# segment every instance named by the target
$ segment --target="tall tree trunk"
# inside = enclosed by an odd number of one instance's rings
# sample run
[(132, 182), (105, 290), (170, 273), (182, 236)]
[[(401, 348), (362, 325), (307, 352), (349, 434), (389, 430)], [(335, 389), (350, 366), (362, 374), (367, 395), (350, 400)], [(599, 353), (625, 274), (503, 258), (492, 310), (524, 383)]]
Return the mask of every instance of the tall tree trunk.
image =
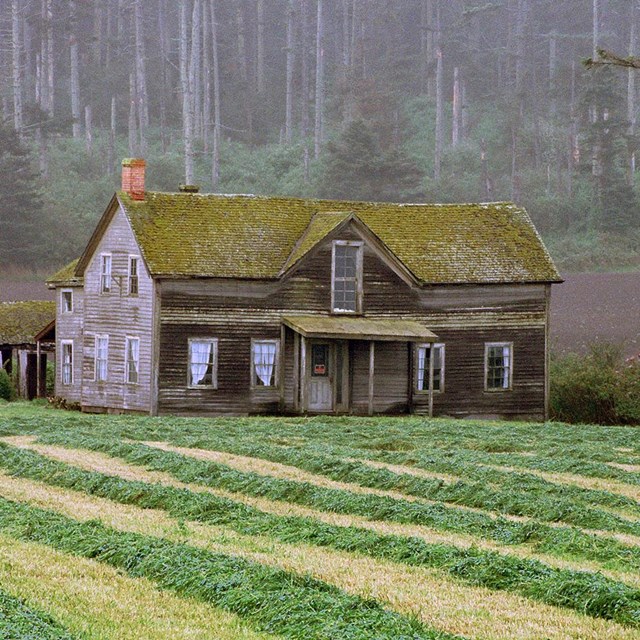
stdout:
[(461, 84), (459, 76), (459, 68), (455, 66), (454, 71), (453, 91), (452, 114), (452, 146), (455, 147), (460, 143), (460, 135), (462, 124), (462, 97)]
[(70, 16), (70, 92), (71, 104), (72, 126), (72, 134), (75, 139), (79, 138), (81, 134), (81, 114), (80, 91), (79, 64), (79, 56), (77, 32), (77, 13), (76, 0), (69, 0)]
[(211, 101), (212, 82), (211, 61), (211, 46), (210, 42), (211, 34), (211, 25), (210, 4), (205, 1), (202, 8), (202, 54), (201, 61), (203, 82), (202, 93), (202, 127), (203, 149), (205, 154), (209, 153), (211, 142), (212, 108)]
[(441, 170), (442, 154), (444, 146), (444, 112), (443, 89), (443, 57), (441, 45), (442, 41), (441, 34), (441, 10), (439, 2), (436, 7), (435, 23), (436, 33), (436, 46), (435, 50), (436, 60), (436, 102), (435, 135), (434, 170), (434, 180), (439, 181), (441, 177)]
[(310, 122), (309, 114), (310, 92), (311, 85), (310, 80), (309, 43), (310, 42), (309, 9), (308, 0), (302, 0), (302, 8), (300, 41), (301, 63), (301, 133), (306, 145), (306, 140), (309, 134)]
[(202, 12), (202, 0), (194, 0), (192, 16), (191, 45), (191, 53), (189, 67), (189, 78), (192, 104), (191, 105), (191, 110), (193, 117), (193, 128), (194, 138), (199, 137), (202, 127), (201, 98), (201, 71), (200, 64), (201, 60), (202, 34), (202, 24), (201, 20)]
[(146, 76), (145, 53), (142, 8), (142, 0), (135, 0), (134, 9), (135, 55), (136, 87), (137, 108), (139, 133), (139, 146), (141, 155), (145, 157), (147, 150), (147, 132), (149, 125), (149, 115), (147, 85)]
[(598, 57), (598, 52), (600, 36), (600, 0), (593, 0), (592, 13), (593, 30), (592, 33), (592, 56), (595, 61)]
[(22, 61), (22, 6), (20, 0), (12, 0), (12, 62), (13, 84), (14, 126), (15, 130), (21, 135), (23, 130), (23, 85), (24, 79)]
[(139, 154), (139, 148), (138, 143), (139, 139), (138, 135), (137, 102), (137, 92), (135, 71), (131, 70), (129, 74), (129, 107), (128, 130), (128, 135), (129, 155), (136, 158)]
[(421, 9), (421, 65), (422, 89), (426, 92), (429, 97), (434, 97), (434, 79), (433, 75), (430, 71), (431, 62), (434, 58), (434, 0), (422, 0)]
[(264, 93), (265, 87), (265, 40), (264, 36), (265, 32), (265, 23), (264, 0), (257, 0), (257, 55), (256, 84), (257, 92), (260, 96)]
[(252, 103), (253, 97), (248, 75), (248, 62), (246, 46), (245, 20), (242, 5), (242, 0), (236, 0), (237, 47), (240, 70), (240, 76), (245, 89), (245, 95), (244, 104), (246, 117), (247, 133), (247, 139), (250, 143), (253, 138), (253, 110)]
[(161, 0), (158, 12), (158, 21), (159, 41), (161, 61), (161, 82), (159, 95), (160, 117), (160, 134), (163, 153), (165, 153), (168, 147), (167, 130), (167, 96), (171, 85), (168, 58), (168, 52), (170, 49), (166, 15), (167, 11), (167, 0)]
[(316, 72), (315, 95), (315, 120), (314, 143), (314, 155), (316, 159), (319, 158), (323, 137), (323, 118), (324, 96), (324, 61), (323, 38), (324, 23), (323, 8), (323, 0), (317, 0), (316, 50)]
[(91, 105), (86, 105), (84, 110), (85, 122), (85, 143), (87, 154), (91, 155), (93, 151), (93, 142), (92, 119), (92, 110)]
[(550, 100), (550, 115), (555, 118), (557, 111), (556, 79), (557, 71), (557, 34), (554, 30), (549, 37), (549, 84), (548, 88)]
[(109, 175), (112, 176), (115, 174), (115, 153), (116, 131), (117, 120), (116, 101), (116, 97), (112, 96), (111, 100), (110, 119), (110, 126), (107, 153), (107, 170)]
[[(629, 125), (629, 134), (632, 139), (635, 134), (636, 128), (636, 95), (635, 76), (636, 70), (631, 68), (628, 70), (627, 89), (627, 118)], [(631, 0), (630, 13), (630, 25), (629, 48), (628, 52), (629, 56), (636, 56), (637, 34), (637, 24), (636, 26), (637, 13), (636, 0)], [(632, 185), (635, 171), (635, 152), (631, 152), (629, 162), (629, 184)]]
[(188, 0), (181, 0), (180, 9), (180, 30), (179, 57), (180, 75), (182, 99), (182, 111), (184, 146), (185, 178), (186, 184), (193, 184), (194, 180), (194, 161), (193, 138), (192, 100), (191, 85), (189, 78), (189, 66), (188, 59), (189, 55), (188, 30)]
[(54, 117), (55, 94), (54, 75), (54, 49), (53, 26), (53, 0), (45, 0), (46, 14), (46, 26), (45, 30), (46, 36), (46, 72), (47, 78), (46, 82), (47, 86), (47, 103), (45, 110), (51, 119)]
[(220, 177), (220, 161), (221, 119), (220, 82), (219, 65), (218, 35), (216, 17), (216, 6), (217, 0), (210, 0), (211, 34), (212, 63), (213, 71), (214, 120), (212, 156), (212, 187), (214, 191), (218, 189)]
[(294, 6), (296, 0), (289, 0), (287, 27), (286, 75), (285, 122), (285, 143), (291, 144), (293, 136), (293, 82), (294, 60), (295, 11)]

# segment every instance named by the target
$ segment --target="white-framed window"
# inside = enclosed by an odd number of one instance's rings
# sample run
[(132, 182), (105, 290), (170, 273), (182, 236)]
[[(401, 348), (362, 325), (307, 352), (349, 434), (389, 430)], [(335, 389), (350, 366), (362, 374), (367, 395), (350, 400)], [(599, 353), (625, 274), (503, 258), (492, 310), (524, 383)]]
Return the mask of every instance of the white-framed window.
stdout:
[(508, 390), (512, 388), (513, 358), (513, 343), (485, 343), (485, 389), (488, 391), (497, 391)]
[(333, 313), (360, 313), (362, 305), (362, 283), (363, 243), (359, 241), (343, 241), (337, 240), (333, 242), (332, 253), (332, 272), (331, 305)]
[(128, 280), (128, 296), (137, 296), (139, 291), (139, 256), (129, 255)]
[(61, 383), (66, 386), (73, 384), (73, 340), (62, 340), (60, 344), (61, 346)]
[(70, 289), (62, 289), (61, 292), (61, 305), (62, 313), (73, 313), (73, 291)]
[(95, 335), (95, 342), (94, 367), (94, 379), (98, 382), (103, 382), (107, 380), (108, 370), (108, 355), (109, 335)]
[(101, 264), (101, 268), (100, 289), (101, 293), (108, 293), (111, 291), (112, 269), (112, 255), (108, 253), (104, 253), (100, 255)]
[(433, 353), (433, 392), (444, 392), (445, 368), (445, 345), (442, 343), (434, 344), (419, 344), (416, 349), (417, 353), (416, 370), (416, 390), (419, 392), (429, 392), (429, 378), (430, 360)]
[(140, 341), (139, 337), (131, 337), (127, 336), (125, 340), (125, 382), (128, 384), (137, 384), (139, 377), (139, 363)]
[(275, 387), (279, 386), (278, 373), (279, 375), (279, 365), (278, 361), (279, 353), (279, 340), (252, 340), (251, 345), (251, 386), (256, 388), (261, 387)]
[(218, 342), (217, 338), (191, 338), (188, 343), (189, 347), (188, 387), (193, 388), (200, 388), (204, 387), (217, 388), (217, 372), (218, 350)]

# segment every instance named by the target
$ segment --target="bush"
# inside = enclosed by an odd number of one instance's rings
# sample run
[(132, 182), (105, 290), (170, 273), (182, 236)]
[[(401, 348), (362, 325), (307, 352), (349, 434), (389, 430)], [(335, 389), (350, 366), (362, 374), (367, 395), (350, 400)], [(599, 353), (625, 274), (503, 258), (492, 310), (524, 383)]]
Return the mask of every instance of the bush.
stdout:
[(13, 383), (9, 375), (5, 369), (0, 368), (0, 399), (8, 401), (14, 400), (17, 396), (15, 388)]
[(551, 389), (550, 406), (552, 418), (569, 423), (618, 424), (640, 424), (640, 362), (637, 358), (624, 361), (620, 347), (600, 344), (590, 346), (590, 353), (585, 356), (573, 354), (559, 358), (553, 358), (551, 366)]

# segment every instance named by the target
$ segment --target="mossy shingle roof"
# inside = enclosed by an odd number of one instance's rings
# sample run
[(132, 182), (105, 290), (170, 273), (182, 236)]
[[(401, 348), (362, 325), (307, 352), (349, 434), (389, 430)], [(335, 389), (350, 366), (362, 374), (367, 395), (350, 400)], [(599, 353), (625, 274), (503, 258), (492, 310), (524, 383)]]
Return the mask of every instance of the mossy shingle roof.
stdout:
[(151, 273), (159, 277), (180, 276), (246, 278), (276, 278), (287, 267), (292, 265), (351, 214), (358, 218), (421, 283), (483, 283), (560, 281), (560, 276), (525, 210), (510, 203), (466, 204), (400, 204), (317, 200), (277, 197), (147, 192), (143, 201), (134, 201), (122, 192), (117, 196), (130, 222)]
[(0, 303), (0, 344), (14, 345), (35, 343), (34, 336), (55, 319), (55, 302), (43, 301), (28, 301), (24, 302), (10, 302)]
[(67, 286), (76, 286), (81, 285), (83, 281), (82, 277), (77, 277), (75, 273), (79, 260), (78, 258), (66, 265), (57, 272), (48, 278), (46, 282), (50, 285)]

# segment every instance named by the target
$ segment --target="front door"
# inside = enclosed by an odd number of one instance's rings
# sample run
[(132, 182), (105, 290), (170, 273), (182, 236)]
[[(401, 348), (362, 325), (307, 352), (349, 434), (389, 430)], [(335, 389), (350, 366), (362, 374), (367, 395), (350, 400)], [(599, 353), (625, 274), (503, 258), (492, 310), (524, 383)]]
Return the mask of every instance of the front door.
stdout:
[(311, 343), (311, 350), (309, 380), (309, 399), (308, 410), (314, 412), (331, 412), (333, 408), (333, 362), (331, 345), (327, 343)]

